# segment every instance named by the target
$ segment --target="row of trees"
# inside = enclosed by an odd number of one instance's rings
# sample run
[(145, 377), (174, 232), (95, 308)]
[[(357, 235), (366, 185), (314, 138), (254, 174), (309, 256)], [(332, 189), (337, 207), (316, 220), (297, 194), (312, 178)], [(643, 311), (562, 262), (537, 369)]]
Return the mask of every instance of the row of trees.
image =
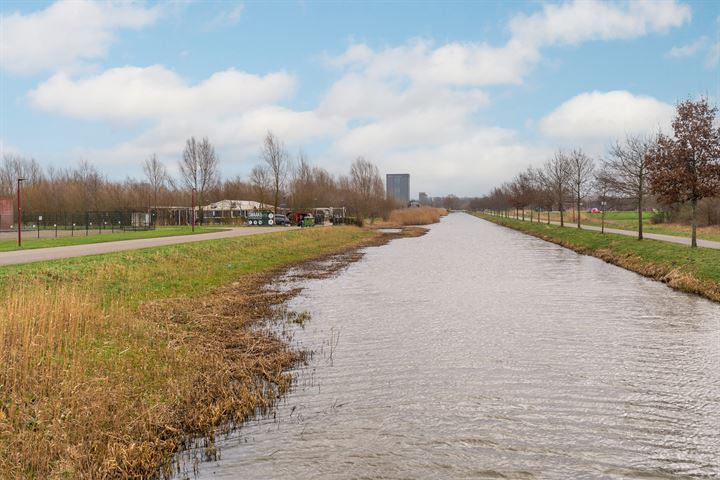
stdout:
[(127, 178), (121, 181), (111, 180), (88, 161), (81, 161), (77, 166), (59, 169), (51, 167), (44, 168), (35, 160), (9, 154), (4, 155), (0, 164), (0, 196), (14, 196), (17, 178), (25, 178), (23, 189), (23, 211), (50, 213), (93, 211), (142, 210), (159, 206), (190, 207), (190, 191), (195, 189), (198, 206), (225, 199), (238, 200), (254, 200), (273, 207), (275, 211), (283, 206), (298, 211), (320, 206), (346, 207), (350, 215), (366, 218), (385, 216), (394, 206), (392, 201), (386, 200), (382, 178), (376, 165), (360, 156), (353, 162), (347, 175), (334, 176), (322, 167), (311, 165), (307, 155), (301, 150), (294, 159), (281, 140), (269, 131), (262, 145), (258, 164), (253, 167), (247, 179), (239, 176), (223, 180), (220, 173), (218, 154), (208, 138), (188, 138), (178, 164), (178, 177), (173, 177), (156, 155), (152, 155), (143, 162), (144, 179)]
[(578, 212), (576, 227), (580, 228), (580, 214), (582, 203), (592, 195), (603, 208), (611, 196), (624, 198), (633, 202), (638, 214), (638, 239), (643, 239), (643, 214), (648, 196), (652, 195), (662, 204), (667, 206), (689, 204), (691, 209), (692, 246), (697, 247), (697, 206), (701, 199), (720, 196), (720, 128), (715, 125), (717, 107), (711, 106), (706, 97), (699, 100), (686, 100), (676, 105), (676, 114), (672, 123), (673, 135), (661, 134), (654, 136), (630, 135), (623, 141), (617, 141), (609, 148), (607, 156), (597, 163), (580, 149), (568, 151), (560, 150), (540, 168), (529, 168), (476, 202), (475, 207), (498, 210), (513, 208), (517, 211), (530, 207), (549, 211), (555, 208), (559, 210), (561, 227), (565, 224), (564, 214), (568, 204), (573, 203)]

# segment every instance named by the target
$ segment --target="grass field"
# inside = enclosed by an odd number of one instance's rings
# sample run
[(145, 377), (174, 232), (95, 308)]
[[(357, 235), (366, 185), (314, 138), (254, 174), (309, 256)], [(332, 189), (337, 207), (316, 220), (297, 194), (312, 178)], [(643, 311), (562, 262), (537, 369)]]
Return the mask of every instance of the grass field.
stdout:
[[(643, 231), (646, 233), (653, 233), (686, 237), (691, 237), (691, 229), (689, 225), (673, 224), (675, 223), (651, 224), (650, 219), (653, 214), (652, 212), (644, 212), (643, 217)], [(637, 231), (638, 227), (638, 213), (635, 211), (615, 211), (606, 213), (605, 223), (606, 227), (633, 231)], [(698, 238), (709, 240), (720, 241), (720, 226), (710, 226), (708, 227), (699, 227), (697, 231)], [(581, 212), (581, 223), (587, 225), (600, 226), (602, 222), (601, 213), (594, 214), (586, 212)], [(551, 212), (550, 216), (552, 221), (560, 221), (560, 216), (558, 212)], [(565, 223), (573, 223), (572, 218), (572, 213), (568, 212), (565, 216)], [(546, 219), (546, 213), (541, 213), (541, 219)], [(529, 218), (529, 212), (526, 211), (526, 218)]]
[(581, 253), (596, 256), (612, 263), (664, 282), (675, 288), (685, 291), (700, 294), (716, 301), (720, 301), (720, 251), (703, 248), (692, 249), (684, 245), (646, 239), (641, 242), (631, 237), (570, 228), (562, 228), (558, 226), (526, 222), (498, 217), (478, 214), (480, 218), (518, 230), (561, 245)]
[(273, 270), (351, 247), (378, 237), (376, 233), (352, 226), (281, 232), (8, 267), (0, 269), (0, 395), (0, 478), (146, 478), (159, 471), (168, 473), (170, 455), (180, 449), (189, 435), (205, 437), (208, 456), (213, 452), (212, 434), (219, 425), (242, 421), (255, 411), (269, 407), (290, 383), (285, 369), (301, 357), (278, 339), (253, 326), (270, 315), (269, 309), (293, 293), (270, 292), (262, 288)]
[[(63, 236), (56, 238), (37, 238), (34, 232), (23, 232), (22, 243), (22, 249), (31, 249), (110, 242), (114, 241), (188, 235), (218, 231), (223, 229), (204, 227), (196, 227), (194, 233), (190, 227), (181, 226), (183, 227), (159, 227), (153, 230), (141, 231), (133, 231), (85, 235), (84, 230), (79, 230), (75, 236)], [(16, 237), (11, 239), (0, 240), (0, 252), (12, 251), (19, 250)]]

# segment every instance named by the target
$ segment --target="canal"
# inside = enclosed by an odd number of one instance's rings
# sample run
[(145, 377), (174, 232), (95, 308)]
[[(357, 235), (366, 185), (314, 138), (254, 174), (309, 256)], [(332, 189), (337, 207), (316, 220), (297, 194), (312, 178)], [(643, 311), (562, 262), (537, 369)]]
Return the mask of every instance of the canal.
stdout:
[(309, 364), (297, 371), (297, 385), (271, 417), (255, 419), (219, 443), (221, 460), (200, 465), (199, 478), (551, 478), (720, 478), (720, 305), (686, 294), (598, 260), (458, 212), (445, 218), (423, 237), (397, 240), (383, 247), (368, 249), (364, 258), (333, 278), (303, 281), (304, 291), (289, 305), (293, 310), (310, 312), (311, 319), (293, 335), (299, 346), (316, 351)]

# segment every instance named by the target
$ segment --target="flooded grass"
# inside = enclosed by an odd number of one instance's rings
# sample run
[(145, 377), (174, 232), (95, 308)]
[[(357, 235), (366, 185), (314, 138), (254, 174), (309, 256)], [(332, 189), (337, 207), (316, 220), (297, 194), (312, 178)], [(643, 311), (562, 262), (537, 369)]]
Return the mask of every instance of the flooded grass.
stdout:
[[(5, 300), (0, 306), (0, 456), (0, 472), (8, 478), (132, 478), (167, 477), (173, 470), (172, 455), (186, 448), (193, 439), (202, 439), (206, 456), (215, 456), (214, 437), (218, 428), (232, 429), (254, 414), (270, 409), (292, 384), (287, 369), (303, 359), (303, 353), (289, 349), (287, 342), (262, 326), (287, 299), (297, 294), (297, 289), (279, 290), (267, 287), (290, 266), (313, 275), (313, 263), (324, 262), (323, 276), (359, 258), (356, 250), (362, 246), (384, 243), (401, 235), (381, 235), (351, 227), (338, 227), (222, 240), (7, 268), (0, 274), (0, 288)], [(292, 317), (295, 323), (304, 324), (309, 316), (300, 312)]]
[(517, 230), (560, 245), (580, 253), (597, 257), (605, 261), (667, 284), (671, 287), (685, 292), (698, 294), (720, 303), (720, 250), (701, 248), (692, 249), (688, 246), (646, 239), (642, 241), (626, 236), (611, 234), (602, 234), (598, 232), (552, 225), (532, 223), (486, 215), (478, 214), (480, 218)]

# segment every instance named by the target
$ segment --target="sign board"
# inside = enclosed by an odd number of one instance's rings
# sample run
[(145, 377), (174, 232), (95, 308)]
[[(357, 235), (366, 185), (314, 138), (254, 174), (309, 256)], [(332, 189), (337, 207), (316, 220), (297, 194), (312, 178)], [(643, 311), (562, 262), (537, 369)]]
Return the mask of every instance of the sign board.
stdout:
[(247, 213), (247, 221), (248, 225), (255, 226), (270, 226), (274, 225), (274, 215), (272, 212), (264, 211), (254, 210)]

